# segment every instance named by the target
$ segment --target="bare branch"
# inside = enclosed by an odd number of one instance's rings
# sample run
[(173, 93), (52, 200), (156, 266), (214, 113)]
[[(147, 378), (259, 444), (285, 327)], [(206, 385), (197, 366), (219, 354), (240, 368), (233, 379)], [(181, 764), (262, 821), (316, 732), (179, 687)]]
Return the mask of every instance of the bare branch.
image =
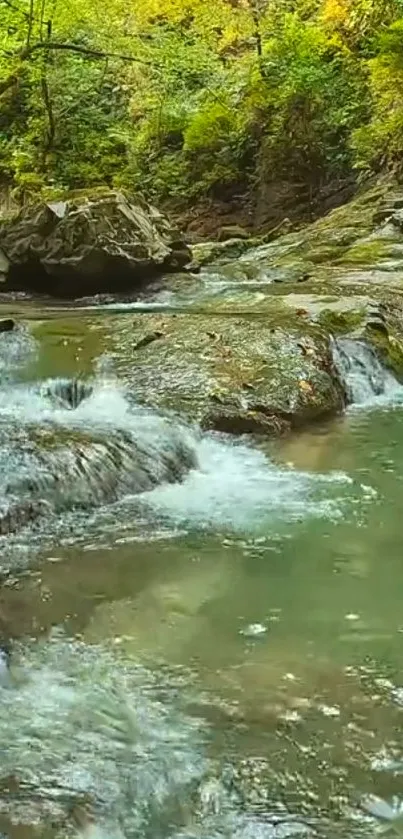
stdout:
[(28, 26), (26, 40), (26, 48), (29, 49), (30, 45), (32, 32), (34, 21), (34, 0), (30, 0), (30, 8), (28, 18)]
[(47, 141), (43, 153), (43, 166), (45, 166), (47, 157), (53, 146), (56, 132), (56, 125), (54, 116), (53, 105), (48, 86), (45, 67), (42, 72), (41, 83), (41, 87), (42, 97), (47, 117), (48, 124), (47, 133)]
[(20, 55), (21, 60), (25, 60), (30, 57), (32, 53), (42, 50), (48, 51), (50, 50), (69, 51), (96, 59), (104, 60), (108, 58), (115, 58), (127, 62), (140, 63), (146, 65), (153, 66), (152, 62), (129, 55), (106, 52), (69, 43), (60, 43), (46, 41), (39, 42), (22, 51)]

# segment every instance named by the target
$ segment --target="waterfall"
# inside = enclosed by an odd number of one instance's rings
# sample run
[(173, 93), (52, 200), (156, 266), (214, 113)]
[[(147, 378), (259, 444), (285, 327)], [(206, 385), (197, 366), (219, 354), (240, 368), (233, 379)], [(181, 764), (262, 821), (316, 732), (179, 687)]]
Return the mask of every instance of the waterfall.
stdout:
[(384, 401), (393, 401), (401, 396), (403, 389), (392, 374), (381, 363), (374, 349), (365, 341), (348, 338), (338, 338), (333, 341), (333, 357), (336, 368), (346, 390), (348, 404), (367, 406)]

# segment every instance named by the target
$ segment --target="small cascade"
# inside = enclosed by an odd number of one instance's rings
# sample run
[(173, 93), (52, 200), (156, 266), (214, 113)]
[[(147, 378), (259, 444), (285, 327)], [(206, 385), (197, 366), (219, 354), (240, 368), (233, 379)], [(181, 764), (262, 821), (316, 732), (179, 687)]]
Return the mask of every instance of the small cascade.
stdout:
[(38, 385), (18, 385), (0, 388), (0, 472), (2, 479), (0, 490), (0, 535), (10, 533), (35, 520), (43, 514), (56, 513), (78, 508), (85, 509), (112, 503), (126, 496), (150, 491), (160, 484), (183, 480), (188, 471), (197, 465), (194, 441), (185, 429), (137, 405), (130, 405), (123, 390), (116, 381), (97, 379), (90, 382), (57, 378)]
[(397, 398), (402, 391), (402, 387), (393, 376), (381, 363), (374, 349), (364, 341), (347, 338), (338, 338), (333, 341), (333, 356), (335, 365), (346, 390), (348, 404), (369, 405), (382, 401), (389, 401)]
[(10, 377), (15, 369), (25, 364), (28, 360), (34, 356), (37, 349), (37, 345), (34, 339), (27, 330), (19, 326), (12, 330), (0, 333), (0, 382)]
[(93, 385), (88, 382), (77, 379), (62, 378), (52, 380), (44, 384), (41, 389), (42, 394), (54, 402), (55, 406), (68, 409), (76, 409), (82, 401), (89, 398), (93, 392)]
[[(246, 446), (242, 443), (213, 435), (199, 434), (176, 421), (136, 404), (120, 383), (103, 369), (92, 379), (53, 379), (33, 384), (0, 385), (0, 536), (7, 536), (33, 524), (43, 530), (43, 522), (52, 519), (51, 530), (57, 526), (54, 518), (72, 512), (84, 513), (98, 509), (101, 518), (107, 505), (120, 503), (119, 510), (127, 504), (151, 517), (169, 521), (177, 527), (192, 525), (197, 527), (228, 526), (238, 528), (263, 519), (269, 509), (271, 515), (292, 518), (311, 513), (322, 515), (331, 514), (332, 504), (322, 497), (322, 488), (328, 482), (293, 470), (279, 468), (270, 463), (262, 452)], [(344, 483), (344, 476), (335, 475), (332, 480)], [(137, 498), (142, 493), (141, 509)]]

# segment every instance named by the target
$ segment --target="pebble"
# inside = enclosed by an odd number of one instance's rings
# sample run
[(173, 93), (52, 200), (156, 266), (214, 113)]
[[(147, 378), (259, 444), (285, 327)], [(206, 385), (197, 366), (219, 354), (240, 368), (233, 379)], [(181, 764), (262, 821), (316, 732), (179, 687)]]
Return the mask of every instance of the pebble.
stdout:
[(335, 718), (340, 716), (340, 710), (335, 706), (330, 706), (323, 704), (318, 706), (318, 708), (324, 716), (331, 718)]
[(258, 623), (253, 623), (255, 624), (250, 624), (244, 629), (240, 631), (240, 635), (241, 634), (247, 637), (258, 637), (264, 635), (267, 631), (267, 627), (262, 624)]

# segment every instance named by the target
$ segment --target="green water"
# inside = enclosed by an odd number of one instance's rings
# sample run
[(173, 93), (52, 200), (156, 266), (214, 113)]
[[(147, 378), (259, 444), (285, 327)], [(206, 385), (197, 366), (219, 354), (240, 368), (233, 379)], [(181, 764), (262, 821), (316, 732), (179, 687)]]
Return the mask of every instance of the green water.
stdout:
[[(121, 821), (125, 836), (279, 839), (284, 836), (373, 837), (382, 826), (398, 829), (398, 824), (367, 817), (359, 803), (368, 792), (390, 801), (403, 795), (403, 489), (403, 408), (392, 406), (354, 412), (335, 422), (275, 443), (202, 441), (199, 456), (209, 464), (204, 478), (158, 491), (142, 501), (68, 519), (63, 526), (8, 538), (2, 545), (3, 562), (11, 568), (0, 593), (0, 617), (15, 641), (15, 683), (1, 693), (3, 769), (0, 773), (0, 828), (11, 837), (75, 835), (69, 808), (85, 792), (100, 824)], [(40, 353), (18, 372), (18, 380), (89, 373), (114, 336), (113, 357), (121, 377), (131, 381), (128, 346), (115, 335), (127, 335), (130, 315), (117, 322), (93, 319), (89, 332), (75, 317), (32, 327), (41, 338)], [(126, 732), (124, 746), (118, 748), (111, 733), (98, 740), (92, 732), (88, 709), (102, 709), (115, 685), (134, 712), (141, 734)], [(154, 801), (143, 818), (142, 805), (148, 795)], [(155, 791), (162, 778), (169, 778), (155, 802)], [(55, 794), (58, 785), (66, 791), (67, 803)], [(101, 836), (115, 836), (107, 825)], [(266, 473), (275, 476), (267, 486)]]

